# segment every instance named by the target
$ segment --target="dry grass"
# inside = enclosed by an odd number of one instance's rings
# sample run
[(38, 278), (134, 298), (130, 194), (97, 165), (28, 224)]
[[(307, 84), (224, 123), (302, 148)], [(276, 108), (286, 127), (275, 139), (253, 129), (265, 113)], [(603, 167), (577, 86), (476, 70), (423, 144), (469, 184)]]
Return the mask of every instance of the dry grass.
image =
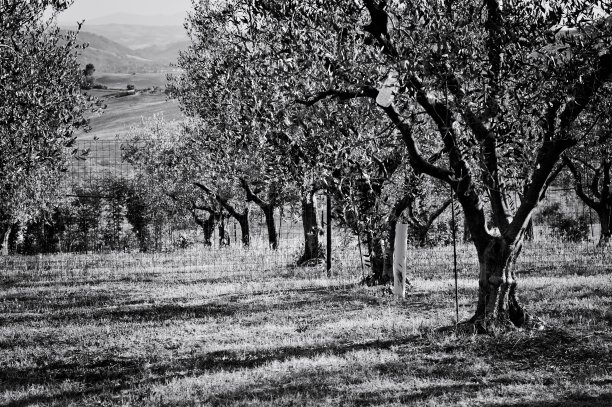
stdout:
[(95, 139), (104, 140), (112, 140), (116, 138), (124, 140), (132, 127), (140, 125), (144, 119), (148, 119), (156, 115), (161, 115), (169, 121), (183, 119), (177, 101), (167, 100), (166, 96), (162, 94), (158, 95), (152, 94), (137, 94), (132, 96), (114, 97), (103, 99), (104, 104), (107, 106), (101, 115), (91, 118), (90, 122), (91, 130), (87, 133), (81, 133), (77, 135), (80, 140), (91, 140)]
[[(340, 274), (328, 280), (321, 270), (278, 268), (257, 272), (236, 268), (210, 270), (203, 265), (187, 270), (158, 266), (155, 271), (105, 268), (102, 257), (87, 268), (73, 267), (69, 275), (59, 268), (9, 273), (0, 278), (0, 404), (7, 406), (51, 405), (64, 406), (104, 405), (109, 406), (165, 405), (170, 406), (214, 405), (225, 406), (253, 405), (372, 406), (415, 405), (607, 406), (612, 404), (612, 315), (612, 278), (603, 272), (578, 275), (570, 267), (526, 274), (522, 280), (523, 298), (550, 326), (543, 333), (518, 332), (498, 337), (457, 336), (435, 330), (454, 321), (453, 286), (445, 271), (429, 279), (417, 278), (405, 302), (397, 302), (384, 290), (353, 285), (359, 278), (354, 267), (337, 270)], [(475, 277), (462, 275), (459, 283), (461, 318), (470, 316), (476, 287)]]
[(153, 73), (143, 73), (139, 72), (134, 74), (120, 73), (95, 73), (94, 77), (97, 84), (105, 85), (110, 89), (126, 89), (128, 84), (133, 84), (138, 89), (157, 87), (164, 89), (167, 83), (167, 72)]
[(86, 133), (82, 132), (77, 134), (79, 140), (90, 140), (97, 139), (101, 140), (126, 139), (130, 128), (141, 124), (143, 119), (148, 119), (155, 115), (162, 116), (168, 121), (184, 119), (177, 102), (169, 99), (164, 93), (153, 94), (145, 93), (138, 93), (134, 95), (118, 97), (119, 91), (125, 91), (128, 84), (135, 85), (137, 91), (149, 88), (157, 87), (163, 92), (166, 85), (166, 73), (139, 73), (134, 75), (128, 74), (103, 73), (94, 75), (97, 83), (108, 86), (110, 90), (90, 90), (86, 93), (99, 99), (107, 106), (102, 114), (92, 117), (90, 121), (91, 131)]

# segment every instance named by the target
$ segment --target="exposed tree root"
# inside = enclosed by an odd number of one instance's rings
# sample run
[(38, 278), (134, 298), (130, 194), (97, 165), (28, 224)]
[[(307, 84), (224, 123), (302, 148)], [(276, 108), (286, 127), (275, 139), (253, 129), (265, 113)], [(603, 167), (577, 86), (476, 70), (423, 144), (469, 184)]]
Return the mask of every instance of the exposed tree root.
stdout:
[(439, 329), (438, 332), (445, 332), (443, 333), (454, 332), (463, 335), (472, 335), (476, 334), (481, 335), (494, 335), (494, 336), (519, 330), (530, 331), (540, 331), (546, 328), (546, 323), (541, 319), (525, 312), (521, 324), (517, 326), (509, 317), (497, 318), (484, 318), (483, 316), (475, 315), (468, 320), (462, 321), (456, 325), (446, 326)]
[(314, 267), (322, 264), (325, 260), (325, 258), (313, 258), (315, 259), (302, 260), (298, 260), (296, 263), (297, 266), (302, 267)]
[(321, 264), (325, 261), (325, 257), (323, 254), (319, 254), (321, 255), (315, 257), (303, 255), (296, 261), (296, 265), (300, 267), (312, 267), (317, 266)]
[(370, 287), (375, 286), (379, 286), (386, 285), (392, 282), (392, 280), (387, 276), (382, 274), (376, 275), (378, 274), (369, 274), (361, 280), (359, 284), (361, 285), (365, 285)]

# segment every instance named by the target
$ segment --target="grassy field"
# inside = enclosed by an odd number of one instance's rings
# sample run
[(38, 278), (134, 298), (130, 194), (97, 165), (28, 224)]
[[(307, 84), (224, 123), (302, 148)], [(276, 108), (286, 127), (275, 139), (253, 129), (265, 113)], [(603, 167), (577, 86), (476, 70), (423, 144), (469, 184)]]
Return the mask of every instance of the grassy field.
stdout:
[(155, 115), (161, 115), (168, 121), (181, 119), (182, 115), (176, 101), (167, 100), (166, 96), (162, 94), (138, 94), (134, 95), (119, 97), (108, 97), (104, 98), (104, 102), (107, 106), (103, 113), (91, 118), (90, 123), (91, 131), (87, 133), (82, 133), (78, 135), (79, 140), (91, 140), (95, 138), (102, 140), (112, 140), (118, 138), (124, 140), (128, 137), (127, 135), (132, 127), (140, 125), (142, 121)]
[(160, 73), (137, 73), (133, 74), (115, 73), (97, 73), (94, 75), (96, 83), (106, 86), (111, 89), (126, 89), (128, 84), (133, 84), (136, 89), (141, 89), (159, 87), (163, 90), (165, 88), (167, 80), (167, 73), (162, 72)]
[[(384, 288), (356, 286), (361, 272), (353, 267), (337, 268), (335, 277), (327, 279), (322, 270), (280, 267), (255, 272), (236, 267), (208, 267), (207, 263), (175, 268), (169, 255), (155, 267), (142, 263), (140, 267), (108, 268), (111, 259), (100, 256), (94, 263), (83, 260), (80, 267), (42, 267), (0, 275), (0, 406), (54, 405), (59, 406), (251, 406), (255, 405), (368, 406), (420, 405), (439, 406), (612, 406), (612, 276), (608, 273), (575, 273), (571, 265), (527, 273), (521, 280), (524, 299), (532, 311), (549, 323), (543, 332), (517, 332), (497, 337), (442, 333), (437, 328), (452, 325), (454, 318), (453, 285), (446, 270), (430, 271), (426, 278), (416, 278), (405, 302), (393, 299)], [(468, 317), (473, 309), (476, 287), (475, 277), (462, 274), (459, 283), (461, 318)], [(254, 254), (233, 249), (225, 255), (237, 263)], [(75, 256), (63, 258), (66, 262), (79, 260)], [(175, 262), (186, 256), (176, 254)]]
[[(108, 86), (109, 90), (91, 90), (86, 93), (100, 99), (107, 106), (102, 113), (90, 118), (91, 131), (87, 133), (82, 132), (77, 135), (79, 140), (89, 140), (98, 139), (103, 140), (126, 139), (131, 127), (138, 126), (142, 121), (155, 115), (162, 115), (167, 121), (182, 120), (183, 116), (176, 101), (169, 100), (163, 92), (166, 82), (166, 73), (139, 73), (135, 75), (127, 74), (95, 74), (96, 82)], [(127, 84), (134, 84), (137, 91), (156, 86), (162, 88), (159, 93), (138, 92), (134, 95), (124, 96), (118, 95), (126, 90)]]

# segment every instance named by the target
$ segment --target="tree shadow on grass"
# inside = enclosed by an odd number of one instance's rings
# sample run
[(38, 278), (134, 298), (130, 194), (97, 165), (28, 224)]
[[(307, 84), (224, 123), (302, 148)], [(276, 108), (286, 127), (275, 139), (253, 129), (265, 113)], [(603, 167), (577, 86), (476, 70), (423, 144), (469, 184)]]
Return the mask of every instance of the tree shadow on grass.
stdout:
[(13, 294), (2, 296), (2, 300), (9, 304), (2, 307), (9, 310), (13, 301), (20, 312), (52, 312), (75, 308), (109, 306), (118, 303), (130, 301), (129, 292), (114, 291), (116, 292), (98, 290), (100, 291), (83, 290), (76, 292), (69, 292), (32, 291), (25, 293)]
[(42, 321), (48, 321), (62, 323), (108, 320), (108, 323), (119, 322), (144, 322), (163, 321), (173, 319), (212, 318), (230, 317), (241, 309), (237, 305), (224, 303), (209, 303), (193, 305), (175, 304), (147, 304), (143, 303), (135, 305), (125, 305), (102, 307), (98, 307), (92, 310), (83, 307), (79, 308), (69, 307), (65, 310), (50, 314), (44, 313), (12, 313), (0, 315), (0, 324), (8, 325), (10, 323), (28, 323)]
[(577, 393), (579, 394), (573, 394), (558, 401), (542, 401), (510, 403), (493, 403), (483, 405), (486, 407), (607, 407), (612, 406), (612, 393), (607, 393), (596, 396), (590, 396)]
[[(289, 369), (281, 375), (267, 377), (256, 382), (244, 384), (228, 390), (221, 390), (209, 395), (203, 402), (212, 405), (227, 405), (229, 400), (239, 405), (246, 402), (261, 403), (282, 399), (289, 403), (299, 403), (307, 400), (316, 404), (319, 399), (323, 405), (328, 399), (339, 400), (346, 405), (362, 406), (395, 404), (416, 405), (434, 405), (438, 403), (449, 405), (460, 402), (467, 403), (479, 392), (481, 396), (499, 390), (499, 384), (496, 380), (474, 382), (474, 378), (461, 372), (461, 361), (455, 361), (454, 369), (439, 369), (429, 373), (422, 360), (413, 365), (404, 360), (370, 366), (365, 373), (359, 371), (347, 374), (351, 366), (340, 369), (321, 369), (315, 368)], [(608, 393), (597, 396), (592, 396), (576, 393), (560, 397), (558, 401), (493, 403), (485, 405), (489, 407), (502, 406), (547, 407), (600, 407), (612, 405), (612, 394)], [(415, 375), (424, 381), (410, 389), (410, 379), (402, 386), (393, 387), (393, 383), (399, 383)], [(372, 372), (378, 372), (373, 376), (387, 383), (380, 388), (380, 384), (375, 380), (372, 386), (367, 383), (372, 376)]]
[(292, 359), (306, 359), (324, 356), (340, 356), (352, 352), (371, 349), (382, 350), (401, 345), (409, 341), (414, 341), (418, 340), (416, 336), (411, 338), (407, 337), (388, 340), (374, 340), (357, 343), (330, 343), (325, 345), (313, 346), (278, 347), (253, 351), (246, 351), (223, 350), (205, 353), (188, 358), (174, 360), (172, 364), (163, 364), (151, 367), (152, 371), (158, 374), (162, 374), (171, 371), (187, 371), (192, 374), (214, 371), (231, 371), (256, 368), (274, 362), (282, 362)]
[[(360, 406), (382, 406), (390, 404), (419, 405), (431, 399), (450, 394), (456, 395), (461, 392), (471, 393), (485, 387), (481, 384), (471, 383), (452, 385), (433, 385), (412, 391), (399, 388), (394, 390), (366, 391), (355, 394), (350, 394), (345, 390), (340, 390), (335, 382), (321, 372), (308, 372), (300, 371), (299, 374), (285, 376), (277, 382), (271, 384), (242, 386), (233, 391), (213, 394), (203, 401), (205, 405), (227, 405), (230, 400), (241, 406), (244, 402), (263, 404), (281, 399), (286, 400), (288, 405), (298, 405), (307, 400), (312, 405), (320, 404), (327, 405), (326, 401), (331, 399), (341, 401), (341, 405)], [(353, 383), (355, 389), (360, 383)]]
[(60, 383), (65, 381), (78, 382), (90, 385), (94, 385), (104, 382), (112, 382), (116, 381), (121, 383), (130, 381), (142, 371), (143, 361), (135, 359), (106, 356), (87, 361), (82, 359), (68, 362), (62, 361), (52, 361), (48, 363), (42, 363), (35, 367), (15, 368), (3, 368), (0, 372), (0, 389), (12, 389), (24, 386), (55, 383)]
[(606, 367), (612, 365), (612, 354), (603, 350), (612, 345), (612, 333), (607, 332), (597, 336), (590, 335), (585, 337), (583, 332), (575, 332), (568, 329), (554, 328), (550, 327), (541, 332), (535, 332), (530, 335), (520, 332), (497, 337), (483, 338), (482, 346), (474, 349), (475, 353), (485, 357), (494, 358), (495, 360), (516, 363), (525, 363), (532, 368), (536, 367), (557, 366), (568, 371), (573, 371), (582, 367), (592, 368), (598, 366)]
[(45, 405), (49, 404), (54, 405), (68, 405), (72, 402), (78, 401), (88, 396), (93, 396), (102, 392), (106, 389), (96, 387), (78, 391), (65, 391), (55, 395), (32, 395), (17, 399), (17, 400), (6, 401), (3, 405), (5, 407), (26, 407), (36, 405)]
[[(279, 292), (264, 292), (245, 295), (236, 294), (220, 296), (209, 302), (197, 304), (168, 303), (162, 304), (151, 303), (147, 300), (131, 300), (128, 293), (117, 293), (109, 291), (101, 291), (94, 294), (84, 291), (76, 295), (72, 294), (42, 303), (40, 296), (28, 294), (10, 296), (9, 301), (16, 301), (19, 305), (18, 312), (7, 312), (0, 315), (0, 325), (46, 321), (61, 323), (96, 321), (102, 320), (128, 322), (151, 322), (177, 319), (218, 318), (232, 317), (238, 313), (254, 315), (289, 309), (295, 312), (303, 309), (308, 312), (325, 306), (329, 307), (340, 306), (345, 311), (362, 309), (366, 307), (377, 307), (381, 305), (381, 299), (365, 293), (356, 293), (350, 290), (299, 289)], [(265, 295), (278, 296), (274, 302), (266, 300), (257, 301), (257, 297)], [(425, 307), (425, 303), (416, 302), (415, 307)], [(429, 303), (430, 307), (439, 307)], [(409, 307), (411, 302), (404, 305)], [(5, 307), (10, 311), (10, 306)]]
[[(471, 342), (458, 345), (457, 354), (453, 349), (447, 358), (445, 348), (421, 336), (415, 335), (383, 340), (373, 340), (356, 343), (336, 342), (313, 346), (289, 346), (249, 351), (223, 350), (176, 358), (144, 367), (145, 362), (137, 357), (97, 357), (93, 360), (46, 363), (35, 368), (13, 369), (0, 372), (0, 389), (7, 390), (41, 384), (52, 386), (66, 381), (86, 384), (86, 392), (70, 391), (46, 398), (36, 395), (6, 404), (12, 407), (67, 401), (76, 402), (90, 396), (112, 398), (123, 390), (140, 386), (148, 387), (174, 379), (218, 372), (228, 372), (255, 369), (296, 359), (314, 360), (330, 356), (343, 356), (350, 353), (369, 350), (377, 351), (398, 347), (400, 355), (421, 354), (424, 358), (414, 359), (407, 357), (366, 367), (367, 372), (376, 372), (375, 377), (383, 377), (392, 382), (401, 382), (406, 375), (425, 378), (432, 383), (411, 389), (403, 387), (396, 392), (387, 390), (359, 391), (359, 385), (372, 374), (349, 373), (351, 366), (335, 367), (331, 361), (331, 370), (309, 367), (287, 370), (262, 381), (245, 384), (229, 390), (208, 395), (204, 403), (221, 404), (231, 402), (276, 400), (285, 397), (314, 401), (335, 398), (345, 399), (351, 405), (367, 405), (395, 403), (416, 404), (442, 397), (448, 400), (449, 396), (457, 400), (472, 397), (473, 393), (500, 386), (500, 382), (492, 378), (486, 382), (474, 382), (473, 377), (464, 373), (465, 350), (469, 350)], [(518, 359), (514, 351), (508, 349), (539, 344), (545, 347), (552, 345), (547, 341), (556, 338), (558, 347), (551, 356), (557, 358), (576, 346), (577, 337), (560, 337), (558, 332), (532, 336), (485, 338), (474, 345), (483, 350), (482, 358), (493, 357), (496, 365), (510, 359), (526, 367), (532, 365), (533, 352), (528, 352)], [(542, 407), (565, 406), (609, 406), (612, 396), (608, 394), (593, 397), (577, 394), (557, 402), (505, 404), (511, 406)], [(572, 369), (585, 361), (567, 358), (563, 360), (555, 360), (557, 364), (570, 364), (567, 368)], [(354, 391), (346, 395), (346, 384)], [(428, 361), (427, 355), (433, 355), (435, 362)], [(459, 383), (446, 384), (449, 379)], [(586, 357), (583, 352), (578, 358)], [(510, 384), (518, 384), (514, 379)]]
[[(452, 395), (458, 399), (457, 401), (461, 400), (461, 393), (468, 395), (477, 391), (486, 389), (492, 387), (487, 385), (475, 383), (465, 383), (467, 384), (447, 385), (432, 385), (413, 393), (406, 392), (395, 394), (390, 391), (383, 394), (379, 392), (364, 393), (352, 404), (365, 406), (374, 405), (382, 405), (390, 403), (400, 403), (410, 405), (419, 404), (438, 397)], [(484, 404), (485, 407), (608, 407), (612, 405), (612, 394), (607, 393), (597, 396), (590, 397), (578, 394), (569, 396), (557, 401), (536, 401), (524, 403), (518, 402)]]
[(391, 340), (375, 340), (361, 343), (337, 344), (309, 347), (286, 347), (250, 352), (219, 351), (182, 359), (175, 359), (170, 362), (144, 368), (144, 361), (137, 358), (121, 358), (109, 356), (89, 361), (53, 362), (32, 368), (13, 368), (0, 370), (0, 390), (14, 390), (34, 385), (59, 386), (62, 382), (83, 383), (85, 391), (68, 391), (55, 395), (33, 395), (4, 404), (11, 407), (20, 407), (38, 403), (77, 402), (87, 396), (111, 397), (126, 389), (132, 388), (136, 385), (150, 385), (200, 373), (215, 371), (231, 371), (256, 368), (275, 361), (281, 362), (294, 358), (314, 358), (324, 355), (342, 355), (350, 352), (368, 349), (386, 349), (406, 342), (409, 338)]
[[(145, 362), (137, 357), (117, 357), (110, 355), (79, 357), (65, 361), (59, 360), (42, 361), (36, 366), (2, 369), (0, 373), (0, 390), (18, 390), (29, 386), (44, 385), (56, 390), (66, 381), (85, 385), (86, 392), (70, 391), (54, 396), (33, 395), (29, 398), (16, 400), (6, 405), (13, 406), (23, 406), (38, 403), (42, 404), (58, 402), (64, 400), (76, 402), (81, 398), (98, 395), (92, 388), (104, 393), (99, 397), (110, 397), (124, 389), (155, 383), (190, 374), (214, 371), (230, 371), (256, 368), (272, 362), (282, 362), (294, 358), (315, 358), (322, 355), (343, 355), (349, 352), (371, 349), (385, 349), (405, 343), (417, 341), (416, 336), (389, 340), (375, 340), (358, 343), (333, 343), (315, 346), (291, 346), (247, 352), (237, 352), (228, 350), (199, 354), (151, 365), (145, 366)], [(347, 310), (380, 305), (380, 299), (364, 293), (356, 293), (352, 291), (322, 288), (305, 288), (284, 292), (271, 303), (264, 299), (253, 301), (253, 295), (237, 296), (233, 302), (225, 298), (205, 304), (144, 304), (137, 301), (133, 304), (97, 308), (87, 307), (90, 300), (75, 299), (71, 302), (58, 305), (59, 313), (15, 314), (0, 316), (0, 323), (51, 321), (62, 324), (71, 322), (104, 321), (111, 325), (117, 322), (138, 322), (161, 321), (169, 319), (214, 318), (234, 317), (237, 313), (267, 315), (271, 312), (285, 311), (289, 309), (310, 315), (323, 304), (329, 305), (340, 304)], [(100, 292), (99, 301), (111, 300), (109, 292)], [(3, 343), (3, 347), (19, 347), (19, 343)], [(114, 303), (130, 302), (121, 296)], [(260, 295), (279, 295), (277, 291)], [(80, 308), (73, 308), (76, 303)]]

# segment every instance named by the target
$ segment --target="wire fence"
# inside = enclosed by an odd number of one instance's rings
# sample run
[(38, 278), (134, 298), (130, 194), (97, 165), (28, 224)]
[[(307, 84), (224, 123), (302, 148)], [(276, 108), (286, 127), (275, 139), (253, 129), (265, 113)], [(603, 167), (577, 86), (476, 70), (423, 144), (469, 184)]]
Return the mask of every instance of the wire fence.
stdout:
[[(65, 275), (67, 279), (91, 276), (119, 276), (126, 279), (139, 278), (170, 270), (185, 274), (206, 275), (208, 279), (219, 281), (238, 274), (247, 277), (257, 273), (281, 274), (307, 271), (313, 275), (327, 272), (325, 261), (312, 262), (304, 269), (296, 265), (305, 250), (305, 237), (298, 208), (287, 206), (275, 211), (275, 223), (278, 236), (278, 248), (270, 249), (264, 213), (256, 207), (251, 208), (250, 225), (250, 246), (241, 245), (240, 225), (228, 216), (212, 229), (212, 236), (206, 237), (204, 231), (185, 213), (170, 214), (152, 226), (152, 248), (144, 253), (138, 235), (126, 217), (125, 208), (113, 208), (113, 197), (97, 188), (105, 182), (133, 178), (137, 171), (122, 159), (125, 140), (90, 140), (79, 142), (78, 148), (89, 152), (84, 159), (73, 160), (58, 192), (71, 212), (64, 220), (53, 220), (51, 214), (30, 232), (21, 230), (15, 239), (24, 247), (29, 239), (43, 239), (53, 234), (53, 250), (43, 247), (32, 253), (16, 250), (18, 254), (0, 257), (0, 266), (7, 276), (33, 273), (44, 280), (46, 275)], [(612, 270), (612, 256), (609, 247), (599, 246), (599, 226), (596, 215), (568, 188), (554, 188), (549, 191), (547, 200), (535, 214), (532, 228), (517, 262), (519, 272), (564, 267), (579, 273), (589, 270)], [(433, 278), (452, 271), (456, 250), (458, 272), (473, 276), (478, 270), (476, 251), (468, 239), (464, 239), (463, 220), (459, 215), (454, 222), (448, 209), (432, 226), (433, 244), (422, 247), (410, 246), (407, 262), (412, 274), (421, 278)], [(332, 273), (350, 278), (361, 278), (369, 272), (365, 249), (352, 232), (331, 224), (331, 247), (327, 247), (328, 227), (320, 231), (319, 241), (324, 250), (331, 253)], [(317, 214), (321, 220), (327, 219), (326, 196), (319, 196)], [(458, 237), (455, 247), (448, 236), (453, 229)]]

